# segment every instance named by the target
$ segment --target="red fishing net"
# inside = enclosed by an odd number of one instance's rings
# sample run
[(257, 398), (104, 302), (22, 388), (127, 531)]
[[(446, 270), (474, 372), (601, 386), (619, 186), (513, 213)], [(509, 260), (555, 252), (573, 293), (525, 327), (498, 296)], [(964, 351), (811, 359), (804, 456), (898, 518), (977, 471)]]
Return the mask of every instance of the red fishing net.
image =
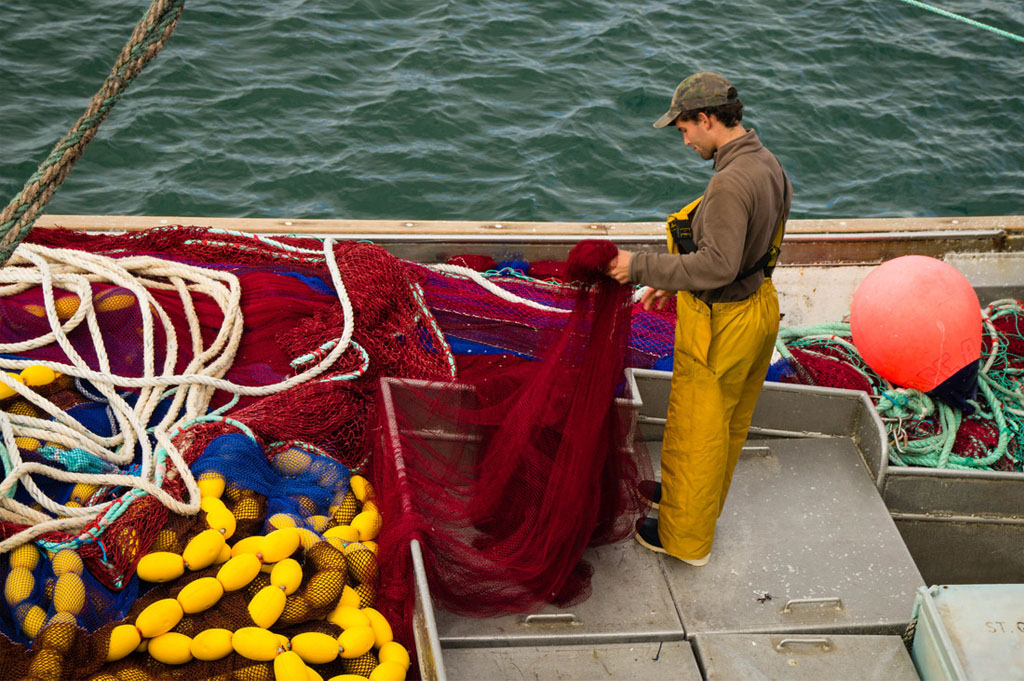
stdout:
[(463, 266), (478, 272), (483, 272), (494, 269), (497, 263), (492, 257), (474, 254), (460, 254), (449, 258), (446, 262), (451, 265)]
[(791, 349), (794, 366), (800, 369), (792, 381), (814, 385), (871, 392), (871, 382), (865, 374), (849, 364), (833, 348), (823, 347), (810, 351)]
[(631, 416), (622, 388), (630, 330), (632, 289), (599, 275), (615, 247), (597, 246), (569, 268), (594, 283), (577, 290), (572, 312), (561, 329), (546, 332), (542, 361), (476, 374), (453, 383), (385, 382), (378, 404), (379, 435), (374, 442), (378, 488), (401, 492), (384, 496), (383, 514), (390, 519), (381, 534), (381, 574), (388, 586), (380, 606), (409, 622), (411, 574), (406, 546), (412, 538), (421, 541), (433, 600), (446, 609), (471, 616), (533, 610), (545, 603), (569, 604), (588, 597), (590, 569), (580, 561), (585, 547), (623, 539), (645, 507), (634, 491), (639, 478), (649, 476), (649, 458), (636, 455)]
[[(455, 352), (460, 371), (494, 363), (506, 367), (509, 357), (538, 359), (542, 356), (552, 333), (557, 334), (564, 328), (577, 297), (577, 289), (558, 280), (545, 281), (513, 275), (488, 277), (487, 281), (506, 294), (503, 298), (465, 276), (447, 274), (415, 263), (407, 263), (420, 277), (426, 303)], [(675, 308), (667, 305), (664, 310), (645, 310), (639, 302), (632, 304), (630, 329), (625, 348), (627, 367), (671, 370), (675, 323)], [(557, 264), (563, 273), (567, 271), (567, 263), (563, 262)]]
[(1007, 299), (990, 303), (983, 311), (981, 356), (976, 399), (966, 405), (971, 409), (943, 405), (939, 394), (909, 391), (885, 381), (868, 366), (854, 345), (847, 325), (833, 324), (780, 331), (781, 345), (787, 355), (770, 368), (769, 380), (863, 391), (871, 395), (888, 432), (891, 464), (1024, 472), (1024, 447), (1017, 436), (1024, 422), (1021, 395), (1021, 377), (1024, 373), (1024, 303)]
[[(226, 415), (244, 423), (266, 442), (294, 439), (313, 443), (358, 471), (368, 457), (367, 423), (372, 416), (376, 377), (451, 378), (450, 360), (439, 348), (439, 335), (425, 325), (424, 309), (414, 293), (415, 273), (380, 247), (366, 243), (346, 242), (335, 245), (334, 254), (356, 317), (352, 345), (321, 379), (264, 397), (242, 397)], [(117, 258), (151, 256), (228, 271), (239, 278), (245, 327), (241, 345), (225, 378), (241, 385), (268, 385), (296, 375), (324, 357), (342, 333), (345, 320), (319, 240), (296, 238), (267, 240), (197, 228), (172, 227), (122, 235), (91, 234), (66, 230), (33, 230), (28, 242), (52, 247), (78, 250)], [(152, 497), (142, 497), (109, 526), (89, 525), (78, 536), (103, 533), (101, 540), (84, 543), (79, 549), (91, 572), (107, 587), (121, 589), (133, 572), (135, 564), (167, 518), (167, 510)], [(137, 301), (123, 288), (93, 283), (94, 301), (113, 373), (131, 377), (141, 375), (141, 317)], [(9, 342), (41, 336), (49, 329), (38, 286), (17, 295), (0, 299), (4, 319), (0, 341)], [(186, 313), (176, 291), (149, 289), (167, 311), (179, 341), (175, 367), (179, 371), (193, 359)], [(207, 345), (222, 327), (224, 316), (216, 302), (198, 293), (193, 301), (202, 337)], [(68, 334), (76, 351), (95, 369), (100, 368), (84, 323)], [(58, 291), (57, 309), (63, 319), (70, 318), (79, 303), (76, 295)], [(34, 358), (66, 362), (65, 352), (52, 344), (25, 353)], [(206, 442), (189, 433), (190, 447), (182, 447), (186, 462), (198, 454)], [(166, 335), (157, 326), (156, 365), (163, 366)], [(217, 390), (210, 406), (225, 406), (233, 395)], [(73, 535), (56, 532), (41, 537), (54, 543), (71, 539)], [(181, 483), (171, 480), (165, 488), (178, 499), (183, 493)], [(0, 539), (25, 527), (0, 523)]]
[[(585, 243), (568, 263), (552, 263), (551, 269), (589, 282), (585, 287), (509, 276), (489, 278), (500, 285), (500, 295), (476, 281), (399, 260), (371, 243), (337, 243), (332, 252), (354, 312), (346, 319), (320, 240), (292, 237), (265, 238), (192, 227), (170, 227), (123, 235), (88, 234), (63, 230), (34, 230), (29, 242), (134, 261), (147, 256), (232, 273), (240, 284), (244, 334), (225, 378), (241, 385), (267, 385), (295, 376), (329, 354), (354, 318), (352, 344), (324, 374), (276, 394), (240, 396), (216, 389), (209, 405), (224, 408), (211, 422), (193, 424), (174, 438), (186, 464), (194, 465), (217, 437), (245, 428), (267, 452), (301, 442), (377, 479), (377, 502), (385, 525), (380, 540), (380, 584), (360, 583), (360, 598), (374, 595), (407, 646), (412, 645), (410, 539), (421, 540), (436, 601), (454, 611), (474, 615), (537, 609), (542, 603), (572, 603), (588, 597), (590, 568), (580, 560), (586, 547), (626, 538), (644, 507), (634, 490), (639, 479), (650, 476), (648, 458), (639, 450), (623, 374), (627, 366), (650, 367), (671, 354), (672, 315), (643, 312), (632, 300), (632, 287), (621, 286), (601, 274), (616, 249), (609, 243)], [(73, 543), (89, 573), (109, 594), (130, 584), (138, 560), (175, 526), (183, 539), (196, 520), (175, 515), (150, 496), (141, 495), (119, 516), (99, 518), (79, 532), (49, 532), (40, 541)], [(187, 339), (195, 331), (207, 346), (225, 325), (224, 309), (210, 296), (197, 291), (187, 305), (175, 286), (156, 285), (155, 279), (144, 284), (168, 313), (169, 332), (157, 327), (153, 363), (182, 371), (198, 352)], [(90, 287), (112, 374), (140, 376), (146, 359), (139, 349), (143, 321), (137, 299), (125, 288), (95, 281)], [(49, 327), (38, 286), (0, 300), (6, 322), (0, 343), (44, 334)], [(266, 520), (266, 504), (233, 504), (240, 532), (257, 532)], [(105, 370), (82, 325), (68, 332), (72, 347), (94, 369)], [(68, 406), (93, 399), (87, 381), (62, 387)], [(81, 301), (57, 288), (60, 320), (71, 319)], [(65, 351), (51, 344), (22, 354), (65, 363)], [(187, 495), (171, 465), (163, 489), (178, 500)], [(115, 500), (123, 489), (101, 489), (91, 501)], [(0, 540), (25, 528), (7, 523), (0, 525)], [(458, 343), (459, 377), (449, 343)], [(462, 260), (464, 264), (488, 268), (488, 262)], [(82, 624), (92, 628), (107, 623), (102, 618)], [(171, 335), (179, 339), (177, 349), (166, 344)]]

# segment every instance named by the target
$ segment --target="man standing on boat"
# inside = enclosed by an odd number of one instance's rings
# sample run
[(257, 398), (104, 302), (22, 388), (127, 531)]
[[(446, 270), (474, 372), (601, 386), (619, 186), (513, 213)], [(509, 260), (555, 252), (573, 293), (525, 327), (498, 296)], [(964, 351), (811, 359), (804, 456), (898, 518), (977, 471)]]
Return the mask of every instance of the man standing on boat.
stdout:
[(669, 111), (653, 124), (657, 129), (672, 125), (682, 133), (684, 142), (706, 160), (713, 160), (715, 172), (703, 196), (668, 218), (668, 253), (619, 251), (607, 273), (618, 281), (650, 286), (643, 296), (644, 307), (661, 306), (673, 292), (677, 298), (677, 315), (672, 384), (661, 454), (661, 484), (646, 480), (639, 491), (659, 510), (659, 518), (642, 518), (636, 525), (636, 539), (644, 546), (700, 567), (709, 561), (715, 529), (770, 361), (779, 325), (778, 296), (770, 278), (791, 204), (791, 185), (775, 156), (761, 144), (754, 130), (739, 125), (744, 107), (735, 88), (720, 74), (703, 72), (688, 76), (675, 90)]

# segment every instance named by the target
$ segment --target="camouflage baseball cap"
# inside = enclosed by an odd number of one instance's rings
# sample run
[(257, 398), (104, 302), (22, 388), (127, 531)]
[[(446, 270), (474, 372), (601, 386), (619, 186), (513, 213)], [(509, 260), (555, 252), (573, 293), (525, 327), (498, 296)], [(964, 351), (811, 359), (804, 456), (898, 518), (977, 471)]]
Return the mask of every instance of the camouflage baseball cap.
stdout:
[(723, 105), (730, 101), (728, 94), (732, 87), (726, 78), (719, 74), (712, 72), (699, 72), (689, 76), (680, 83), (675, 90), (669, 110), (652, 125), (656, 128), (662, 128), (672, 124), (681, 112), (697, 109)]

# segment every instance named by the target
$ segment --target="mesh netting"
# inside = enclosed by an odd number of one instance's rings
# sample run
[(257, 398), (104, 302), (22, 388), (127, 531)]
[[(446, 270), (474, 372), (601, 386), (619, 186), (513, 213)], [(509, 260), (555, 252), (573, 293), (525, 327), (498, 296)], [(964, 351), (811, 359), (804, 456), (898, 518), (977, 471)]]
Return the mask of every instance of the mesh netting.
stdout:
[[(0, 375), (6, 498), (0, 501), (0, 542), (7, 594), (0, 620), (0, 677), (93, 678), (269, 678), (306, 635), (321, 635), (356, 653), (315, 667), (324, 676), (402, 666), (404, 651), (384, 643), (375, 617), (369, 646), (362, 622), (343, 607), (370, 614), (378, 600), (405, 646), (411, 645), (409, 539), (424, 538), (432, 581), (444, 605), (474, 614), (535, 608), (542, 602), (570, 603), (587, 597), (589, 568), (579, 561), (584, 547), (625, 537), (641, 507), (633, 491), (639, 476), (622, 381), (625, 366), (653, 367), (670, 360), (674, 320), (670, 314), (641, 311), (629, 290), (609, 281), (592, 288), (525, 278), (526, 263), (481, 277), (464, 265), (492, 266), (463, 258), (455, 270), (442, 271), (399, 261), (375, 245), (286, 237), (266, 238), (179, 225), (119, 236), (37, 229), (5, 270), (10, 283), (1, 294), (0, 362), (22, 374)], [(372, 426), (380, 413), (381, 380), (444, 386), (443, 392), (417, 387), (413, 410), (480, 440), (457, 450), (413, 434), (411, 441), (424, 455), (404, 461), (424, 476), (417, 494), (437, 493), (413, 513), (405, 505), (410, 498)], [(221, 579), (217, 564), (231, 565), (236, 551), (246, 554), (286, 529), (301, 538), (301, 545), (205, 610), (185, 614), (165, 633), (154, 634), (144, 620), (169, 602), (192, 602), (196, 592)], [(262, 627), (280, 637), (274, 663), (230, 650), (215, 660), (173, 659), (184, 644), (216, 631), (241, 632)], [(252, 605), (274, 595), (274, 570), (291, 560), (302, 575), (271, 624)], [(211, 542), (211, 532), (228, 538), (211, 564), (199, 565), (194, 556)], [(156, 559), (178, 571), (154, 582), (139, 579)], [(378, 497), (367, 482), (349, 485), (349, 470), (378, 477)], [(536, 271), (567, 277), (566, 263), (537, 263)], [(379, 572), (374, 537), (384, 519), (380, 553), (388, 568)], [(473, 405), (449, 397), (471, 385)], [(137, 649), (124, 643), (136, 631), (147, 632)], [(420, 532), (433, 514), (439, 531)], [(466, 502), (447, 509), (440, 500), (457, 498)], [(207, 495), (216, 478), (227, 481)]]
[[(380, 579), (372, 544), (332, 540), (332, 529), (350, 522), (369, 502), (357, 503), (350, 489), (348, 468), (333, 459), (295, 443), (282, 443), (268, 452), (249, 436), (233, 432), (224, 424), (209, 425), (222, 433), (210, 440), (192, 464), (200, 478), (214, 474), (225, 480), (221, 499), (236, 521), (228, 538), (239, 553), (246, 541), (284, 527), (303, 534), (275, 563), (294, 560), (302, 578), (282, 601), (279, 613), (268, 626), (252, 603), (274, 579), (274, 571), (259, 571), (240, 588), (221, 594), (214, 606), (183, 614), (167, 629), (194, 642), (206, 632), (224, 630), (237, 634), (245, 628), (265, 627), (289, 643), (307, 631), (338, 637), (347, 625), (330, 616), (347, 590), (355, 594), (352, 607), (372, 607)], [(133, 576), (128, 588), (116, 595), (99, 586), (66, 549), (46, 559), (30, 543), (11, 554), (5, 587), (8, 602), (25, 594), (13, 608), (14, 620), (1, 619), (7, 639), (0, 637), (0, 678), (152, 678), (207, 679), (233, 674), (240, 678), (274, 678), (272, 660), (254, 660), (233, 650), (212, 660), (192, 659), (177, 664), (146, 649), (117, 657), (118, 635), (114, 630), (124, 622), (142, 624), (147, 608), (167, 599), (188, 602), (184, 593), (191, 583), (222, 578), (230, 563), (224, 558), (163, 584), (146, 583)], [(213, 509), (193, 517), (173, 516), (163, 524), (148, 551), (188, 555), (189, 546), (205, 528), (214, 526)], [(341, 658), (315, 666), (324, 678), (350, 672), (356, 661)], [(14, 644), (30, 639), (31, 649)], [(153, 637), (149, 646), (156, 646), (160, 637)]]
[[(450, 360), (432, 345), (439, 342), (422, 323), (422, 308), (412, 293), (412, 280), (403, 265), (378, 247), (368, 244), (339, 244), (334, 251), (360, 322), (353, 335), (354, 343), (324, 377), (294, 389), (258, 398), (245, 397), (227, 413), (249, 425), (259, 437), (273, 433), (316, 443), (341, 460), (357, 467), (367, 457), (366, 422), (372, 410), (373, 379), (380, 374), (431, 378), (451, 375)], [(340, 336), (345, 319), (316, 241), (295, 239), (255, 249), (251, 238), (217, 234), (216, 238), (198, 229), (158, 230), (120, 237), (45, 230), (32, 233), (36, 240), (100, 254), (135, 257), (158, 254), (192, 264), (201, 263), (237, 273), (242, 286), (241, 310), (246, 322), (241, 344), (224, 378), (246, 385), (263, 385), (288, 378), (324, 356)], [(144, 496), (107, 528), (100, 519), (76, 534), (86, 538), (80, 549), (94, 574), (111, 588), (120, 588), (122, 575), (129, 574), (139, 551), (167, 515), (156, 501)], [(94, 284), (94, 307), (114, 375), (139, 376), (139, 307), (131, 295)], [(204, 341), (209, 342), (223, 326), (223, 309), (196, 294), (193, 304)], [(41, 299), (41, 292), (32, 289), (3, 300), (17, 322), (40, 319), (34, 308)], [(189, 337), (183, 306), (176, 294), (157, 290), (179, 338)], [(89, 366), (99, 369), (87, 328), (82, 323), (67, 336)], [(21, 354), (32, 359), (67, 361), (61, 348), (51, 344)], [(76, 298), (70, 294), (57, 297), (57, 313), (66, 320), (77, 309)], [(193, 359), (190, 347), (181, 344), (174, 366), (179, 369)], [(110, 422), (101, 404), (89, 413), (98, 429)], [(49, 327), (23, 328), (21, 338), (42, 336)], [(211, 406), (228, 405), (230, 393), (214, 393)], [(75, 539), (71, 536), (55, 534), (44, 537), (55, 545)], [(119, 493), (112, 490), (91, 500), (97, 506)], [(87, 538), (101, 529), (109, 540), (98, 543)], [(181, 491), (173, 480), (167, 483), (168, 493), (179, 498)], [(16, 530), (9, 521), (2, 526), (5, 537)], [(122, 541), (121, 528), (130, 528), (131, 541)], [(157, 351), (156, 364), (165, 361)], [(156, 348), (164, 347), (158, 334)], [(115, 308), (103, 310), (104, 302)]]
[[(575, 287), (553, 277), (546, 280), (532, 279), (507, 269), (486, 279), (509, 296), (488, 295), (474, 280), (458, 274), (453, 275), (410, 263), (422, 277), (425, 299), (460, 362), (482, 356), (505, 356), (539, 359), (546, 348), (546, 337), (563, 329), (576, 300), (577, 291)], [(670, 370), (674, 337), (675, 309), (645, 311), (640, 303), (634, 303), (631, 312), (632, 325), (626, 346), (628, 367)], [(566, 263), (560, 263), (562, 271)]]
[(469, 616), (535, 610), (545, 603), (567, 605), (587, 598), (591, 568), (581, 560), (584, 548), (624, 538), (645, 506), (635, 491), (639, 479), (650, 476), (649, 459), (634, 436), (631, 405), (620, 395), (630, 333), (631, 289), (604, 278), (591, 288), (578, 288), (572, 312), (558, 333), (550, 333), (531, 349), (546, 348), (542, 360), (529, 366), (515, 365), (467, 377), (457, 383), (386, 382), (381, 391), (375, 455), (378, 487), (401, 491), (384, 497), (382, 511), (389, 520), (382, 531), (381, 562), (387, 589), (381, 593), (381, 608), (408, 622), (410, 574), (406, 546), (411, 538), (421, 542), (432, 596), (441, 607)]
[(977, 381), (977, 400), (968, 402), (971, 414), (950, 406), (928, 394), (894, 386), (876, 374), (863, 360), (855, 347), (847, 323), (781, 330), (777, 346), (783, 357), (769, 372), (769, 380), (860, 390), (871, 394), (888, 432), (891, 464), (900, 465), (1024, 472), (1024, 308), (1018, 300), (1001, 300), (989, 304), (983, 311), (983, 341)]
[[(326, 620), (348, 588), (353, 607), (369, 610), (379, 588), (374, 544), (347, 526), (361, 516), (381, 518), (372, 503), (356, 500), (348, 488), (348, 469), (368, 469), (368, 429), (379, 375), (450, 380), (455, 363), (421, 298), (415, 272), (372, 243), (340, 243), (329, 249), (314, 239), (265, 240), (192, 228), (173, 228), (116, 236), (41, 230), (3, 272), (8, 278), (39, 270), (35, 281), (8, 285), (0, 298), (4, 322), (0, 327), (5, 367), (51, 371), (47, 381), (32, 383), (26, 369), (4, 400), (6, 486), (14, 496), (4, 503), (0, 537), (5, 543), (6, 604), (0, 615), (0, 678), (168, 677), (209, 679), (229, 672), (240, 678), (272, 678), (272, 664), (232, 653), (215, 661), (168, 665), (141, 651), (104, 665), (114, 628), (216, 571), (213, 565), (157, 587), (139, 581), (135, 566), (152, 552), (185, 556), (216, 518), (231, 517), (232, 546), (284, 524), (299, 529), (304, 545), (293, 557), (302, 567), (302, 586), (288, 600), (273, 630), (289, 640), (308, 630), (344, 639), (347, 630)], [(171, 633), (192, 637), (208, 629), (253, 627), (250, 605), (268, 580), (263, 574), (242, 591), (226, 595), (209, 611), (182, 619)], [(188, 515), (172, 509), (200, 503), (193, 478), (215, 472), (228, 479), (221, 515)], [(353, 660), (340, 660), (318, 667), (328, 677), (385, 663), (384, 649), (376, 645)], [(208, 289), (181, 274), (177, 266), (196, 267), (224, 286)], [(224, 362), (211, 350), (224, 346), (225, 329), (238, 332), (238, 342)], [(104, 277), (87, 273), (104, 258), (115, 260), (120, 273)], [(79, 562), (71, 577), (59, 573), (68, 554)], [(214, 381), (183, 396), (183, 386), (209, 376)], [(140, 420), (127, 435), (122, 413)], [(282, 385), (274, 391), (251, 391), (245, 386)], [(135, 285), (118, 279), (122, 271), (136, 274)], [(345, 282), (347, 299), (339, 302), (338, 280)], [(77, 425), (63, 437), (60, 420)], [(42, 526), (71, 527), (75, 529), (38, 532)], [(120, 476), (105, 483), (89, 476)], [(201, 416), (187, 419), (186, 405)], [(274, 468), (283, 455), (292, 463)], [(46, 397), (48, 411), (35, 403)]]

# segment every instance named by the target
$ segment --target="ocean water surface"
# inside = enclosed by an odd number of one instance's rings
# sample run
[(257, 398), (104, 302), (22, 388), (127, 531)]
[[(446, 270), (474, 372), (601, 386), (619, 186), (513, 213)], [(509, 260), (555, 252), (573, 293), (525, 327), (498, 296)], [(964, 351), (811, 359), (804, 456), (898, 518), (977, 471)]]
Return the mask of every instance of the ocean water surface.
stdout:
[[(793, 218), (1024, 214), (1024, 44), (893, 0), (664, 1), (660, 0), (473, 0), (441, 2), (378, 0), (259, 0), (190, 2), (171, 40), (118, 104), (47, 209), (51, 213), (174, 215), (178, 216), (563, 221), (658, 221), (700, 193), (712, 172), (672, 129), (654, 130), (650, 124), (667, 108), (674, 85), (694, 70), (716, 70), (731, 78), (747, 108), (744, 120), (779, 157), (795, 185)], [(0, 184), (5, 204), (87, 106), (146, 7), (146, 0), (6, 0), (0, 7)], [(1024, 3), (999, 0), (942, 0), (942, 8), (1018, 34), (1024, 32)]]

